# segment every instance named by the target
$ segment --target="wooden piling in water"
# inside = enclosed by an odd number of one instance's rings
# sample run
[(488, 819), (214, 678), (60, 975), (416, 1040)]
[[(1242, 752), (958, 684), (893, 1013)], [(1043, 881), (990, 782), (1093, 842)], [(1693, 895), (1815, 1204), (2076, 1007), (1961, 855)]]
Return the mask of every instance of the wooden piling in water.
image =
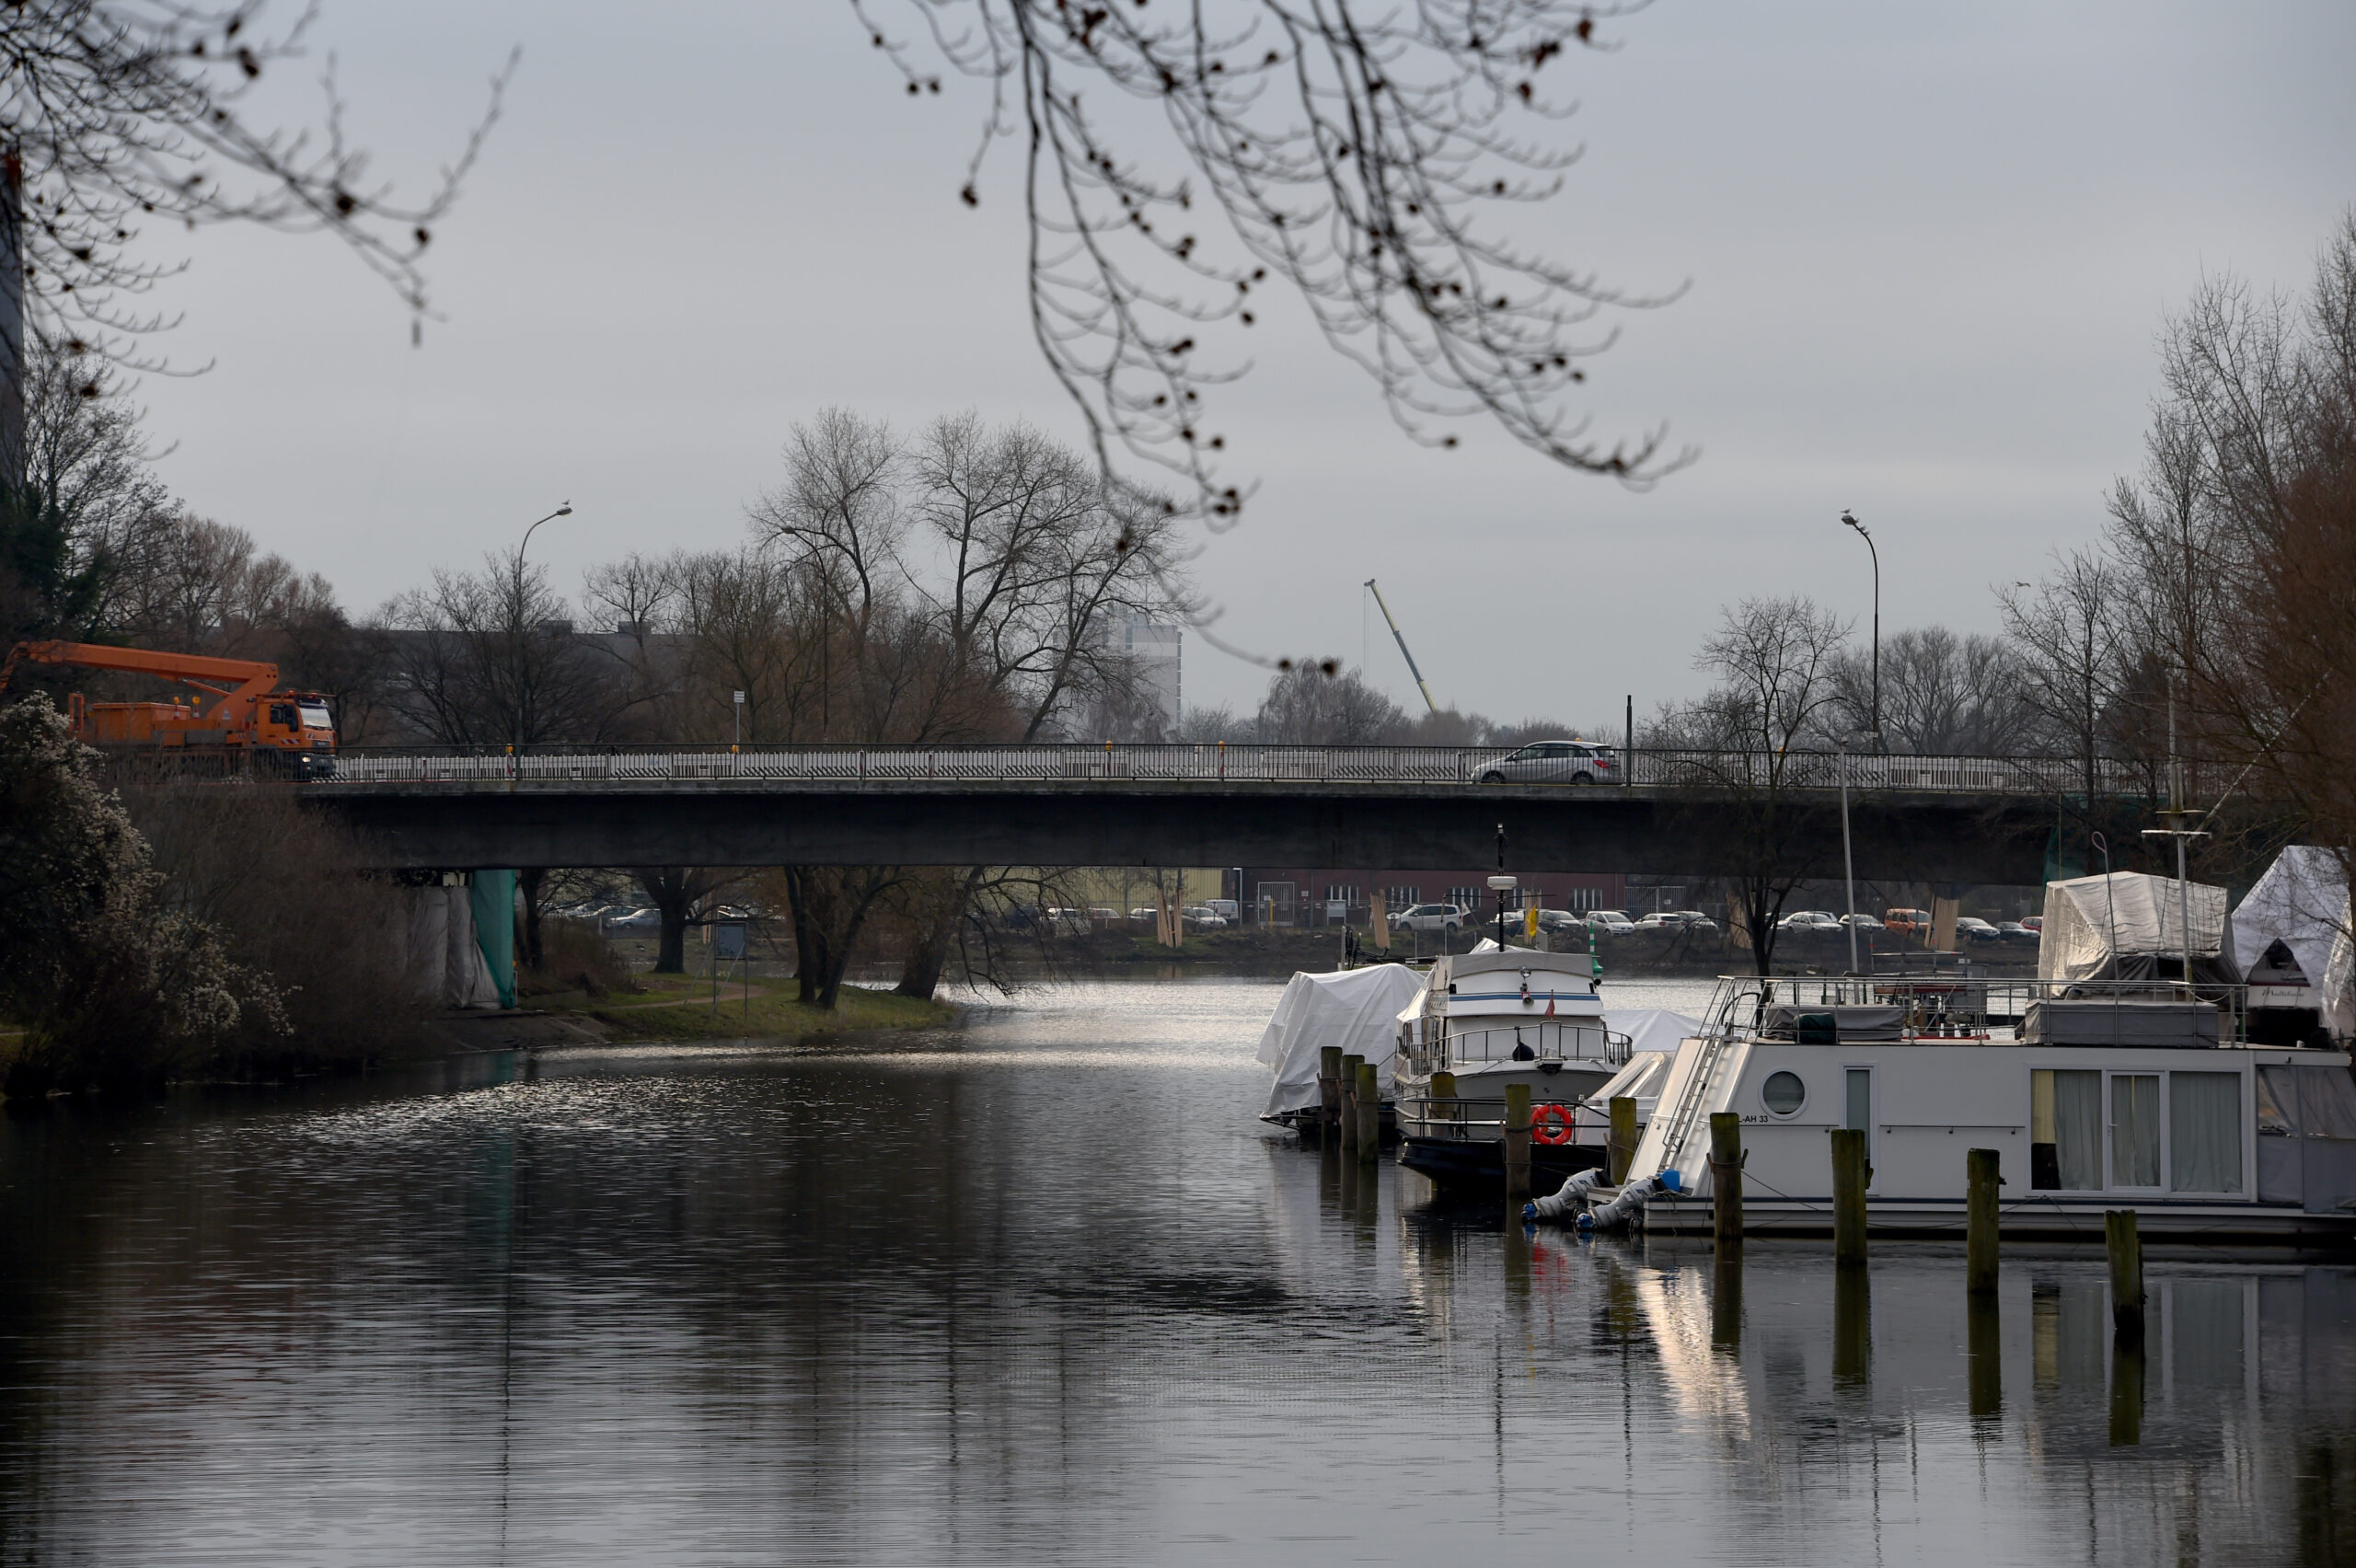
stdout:
[(1732, 1251), (1740, 1249), (1743, 1228), (1742, 1205), (1740, 1122), (1738, 1113), (1713, 1113), (1710, 1117), (1711, 1143), (1710, 1161), (1714, 1213), (1714, 1243), (1723, 1251)]
[(1870, 1274), (1863, 1265), (1836, 1267), (1833, 1325), (1832, 1375), (1836, 1387), (1861, 1389), (1870, 1386), (1872, 1350), (1870, 1314)]
[(1975, 1296), (1992, 1295), (1997, 1290), (1999, 1274), (1999, 1223), (2000, 1151), (1976, 1148), (1967, 1151), (1968, 1198), (1967, 1223), (1967, 1291)]
[(1638, 1138), (1636, 1119), (1637, 1106), (1634, 1096), (1615, 1096), (1609, 1101), (1610, 1125), (1607, 1146), (1607, 1178), (1615, 1186), (1623, 1182), (1634, 1158)]
[(2113, 1210), (2105, 1212), (2105, 1227), (2114, 1325), (2123, 1334), (2140, 1336), (2142, 1331), (2145, 1298), (2141, 1245), (2134, 1210)]
[(1375, 1064), (1361, 1061), (1358, 1068), (1357, 1103), (1357, 1153), (1361, 1163), (1371, 1163), (1377, 1159), (1380, 1150), (1380, 1091)]
[(1320, 1049), (1318, 1082), (1320, 1097), (1320, 1127), (1322, 1139), (1330, 1140), (1336, 1132), (1340, 1114), (1341, 1092), (1340, 1078), (1343, 1051), (1340, 1046), (1326, 1046)]
[(2140, 1446), (2146, 1375), (2145, 1346), (2140, 1325), (2140, 1313), (2137, 1331), (2115, 1332), (2112, 1347), (2108, 1414), (2108, 1441), (2110, 1446)]
[(1836, 1263), (1854, 1265), (1865, 1263), (1868, 1255), (1866, 1192), (1870, 1180), (1866, 1156), (1866, 1135), (1862, 1129), (1831, 1129), (1830, 1138), (1832, 1177), (1834, 1246)]
[(1969, 1295), (1967, 1307), (1968, 1355), (1968, 1399), (1969, 1413), (1975, 1422), (1992, 1421), (2002, 1415), (2002, 1341), (1998, 1297), (1993, 1290)]
[(1355, 1054), (1346, 1054), (1342, 1056), (1338, 1085), (1339, 1101), (1337, 1111), (1340, 1144), (1345, 1153), (1355, 1152), (1357, 1141), (1357, 1119), (1356, 1113), (1357, 1089), (1358, 1078), (1357, 1067), (1363, 1064), (1364, 1056)]
[(1518, 1205), (1528, 1198), (1530, 1186), (1531, 1106), (1530, 1087), (1525, 1084), (1510, 1084), (1506, 1087), (1502, 1140), (1507, 1202)]

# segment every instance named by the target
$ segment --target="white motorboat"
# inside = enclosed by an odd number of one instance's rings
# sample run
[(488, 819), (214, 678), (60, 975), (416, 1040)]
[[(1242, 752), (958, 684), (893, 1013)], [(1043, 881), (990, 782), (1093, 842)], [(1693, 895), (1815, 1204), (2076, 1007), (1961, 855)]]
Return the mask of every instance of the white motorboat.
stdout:
[[(1531, 1181), (1534, 1189), (1551, 1191), (1561, 1180), (1601, 1162), (1601, 1146), (1578, 1142), (1573, 1124), (1579, 1106), (1628, 1062), (1629, 1037), (1608, 1027), (1588, 956), (1496, 947), (1485, 941), (1480, 951), (1435, 960), (1421, 994), (1399, 1016), (1394, 1093), (1403, 1164), (1445, 1185), (1501, 1190), (1504, 1174), (1502, 1137), (1507, 1086), (1527, 1085), (1532, 1101)], [(1454, 1095), (1435, 1095), (1434, 1078), (1452, 1075)]]

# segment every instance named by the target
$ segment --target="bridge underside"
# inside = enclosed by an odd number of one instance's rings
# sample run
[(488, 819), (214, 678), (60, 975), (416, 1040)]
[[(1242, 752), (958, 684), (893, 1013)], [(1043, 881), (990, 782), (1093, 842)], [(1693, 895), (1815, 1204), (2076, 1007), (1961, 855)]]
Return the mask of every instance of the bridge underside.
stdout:
[[(342, 784), (306, 787), (306, 797), (362, 830), (387, 869), (828, 864), (1085, 866), (1293, 865), (1336, 869), (1457, 869), (1494, 864), (1497, 825), (1507, 831), (1509, 870), (1640, 870), (1689, 875), (1731, 875), (1767, 858), (1813, 877), (1839, 875), (1842, 853), (1837, 800), (1783, 800), (1770, 815), (1759, 801), (1642, 788), (1214, 785), (1069, 786), (943, 782), (938, 786), (617, 785)], [(1855, 873), (1866, 879), (2027, 884), (2040, 881), (2054, 806), (2030, 798), (1877, 792), (1852, 801)]]

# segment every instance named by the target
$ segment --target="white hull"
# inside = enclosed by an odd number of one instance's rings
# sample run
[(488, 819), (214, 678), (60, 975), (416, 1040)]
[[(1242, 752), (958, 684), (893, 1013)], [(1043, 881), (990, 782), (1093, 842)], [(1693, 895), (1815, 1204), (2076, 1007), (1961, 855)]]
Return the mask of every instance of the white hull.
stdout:
[[(2009, 1200), (2000, 1218), (2000, 1235), (2008, 1239), (2079, 1240), (2100, 1244), (2104, 1241), (2106, 1211), (2125, 1208), (2136, 1212), (2139, 1234), (2146, 1239), (2190, 1242), (2340, 1242), (2356, 1236), (2356, 1213), (2309, 1213), (2292, 1204), (2044, 1199), (2015, 1204)], [(1964, 1239), (1966, 1203), (1959, 1198), (1868, 1199), (1868, 1234), (1908, 1238)], [(1824, 1237), (1831, 1235), (1831, 1195), (1755, 1199), (1746, 1193), (1743, 1209), (1746, 1237)], [(1710, 1236), (1715, 1210), (1708, 1197), (1655, 1196), (1645, 1207), (1644, 1228), (1651, 1234)]]

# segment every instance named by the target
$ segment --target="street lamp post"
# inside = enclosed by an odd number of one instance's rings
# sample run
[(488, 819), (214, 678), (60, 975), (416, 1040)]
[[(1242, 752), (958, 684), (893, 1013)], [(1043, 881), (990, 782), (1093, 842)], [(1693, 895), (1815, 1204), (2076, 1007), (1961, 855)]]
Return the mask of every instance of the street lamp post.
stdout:
[(515, 556), (514, 604), (515, 624), (511, 648), (514, 699), (514, 754), (517, 759), (514, 767), (520, 772), (524, 744), (525, 706), (523, 695), (522, 643), (526, 629), (524, 624), (525, 604), (525, 557), (532, 534), (544, 523), (572, 513), (569, 499), (552, 513), (537, 520), (527, 528)]
[(1867, 544), (1873, 569), (1872, 665), (1872, 686), (1870, 725), (1877, 749), (1883, 750), (1878, 702), (1878, 650), (1879, 587), (1877, 551), (1868, 530), (1845, 508), (1839, 521), (1856, 531)]
[[(1850, 820), (1848, 746), (1853, 737), (1845, 732), (1838, 737), (1841, 792), (1841, 813), (1846, 895), (1850, 976), (1860, 974), (1857, 913), (1854, 899), (1854, 882)], [(1871, 951), (1868, 938), (1867, 951)]]

